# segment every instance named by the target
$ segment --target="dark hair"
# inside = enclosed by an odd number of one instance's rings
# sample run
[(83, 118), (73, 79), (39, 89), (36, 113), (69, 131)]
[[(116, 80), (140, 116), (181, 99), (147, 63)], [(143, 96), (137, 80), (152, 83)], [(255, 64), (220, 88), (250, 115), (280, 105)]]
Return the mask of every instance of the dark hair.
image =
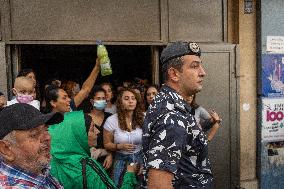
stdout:
[(106, 95), (106, 92), (101, 86), (95, 85), (92, 90), (90, 94), (90, 95), (91, 100), (96, 94), (96, 93), (100, 92), (104, 92)]
[(113, 87), (111, 83), (109, 82), (104, 82), (100, 84), (101, 87), (105, 85), (108, 85), (111, 89), (113, 92)]
[(50, 102), (53, 101), (57, 101), (58, 97), (59, 97), (58, 92), (61, 88), (60, 88), (57, 86), (52, 84), (50, 85), (46, 88), (45, 93), (46, 107), (44, 112), (47, 113), (51, 112), (53, 108)]
[(172, 68), (171, 67), (176, 69), (181, 72), (182, 70), (183, 62), (182, 57), (178, 57), (173, 59), (168, 60), (168, 62), (167, 62), (162, 65), (162, 69), (163, 79), (164, 81), (168, 81), (169, 77), (168, 79), (168, 69)]
[(86, 130), (88, 136), (88, 134), (92, 121), (92, 117), (89, 115), (84, 113), (84, 117)]
[(29, 68), (25, 68), (25, 69), (20, 70), (17, 76), (18, 77), (22, 76), (26, 76), (30, 73), (34, 73), (34, 74), (36, 73), (32, 70), (34, 69)]
[(148, 102), (147, 101), (147, 93), (148, 89), (152, 87), (153, 88), (155, 88), (158, 92), (160, 88), (160, 86), (156, 84), (152, 84), (147, 86), (146, 87), (144, 94), (144, 96), (145, 108), (146, 112), (149, 106)]

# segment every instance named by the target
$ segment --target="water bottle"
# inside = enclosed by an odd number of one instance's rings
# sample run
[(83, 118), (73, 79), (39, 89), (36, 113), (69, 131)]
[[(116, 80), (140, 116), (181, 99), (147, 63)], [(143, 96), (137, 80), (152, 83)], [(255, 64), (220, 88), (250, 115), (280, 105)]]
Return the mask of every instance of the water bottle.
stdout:
[(98, 40), (97, 43), (97, 57), (99, 58), (101, 69), (101, 75), (104, 76), (111, 75), (112, 73), (112, 71), (109, 56), (108, 58), (108, 53), (106, 48), (102, 43), (102, 41)]

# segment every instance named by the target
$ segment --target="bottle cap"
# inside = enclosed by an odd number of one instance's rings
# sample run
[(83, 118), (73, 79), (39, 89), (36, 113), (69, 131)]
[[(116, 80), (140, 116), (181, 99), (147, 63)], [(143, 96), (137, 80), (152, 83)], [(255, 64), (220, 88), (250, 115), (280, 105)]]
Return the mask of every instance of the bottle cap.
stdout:
[(103, 44), (102, 43), (102, 40), (96, 40), (96, 44), (99, 45)]

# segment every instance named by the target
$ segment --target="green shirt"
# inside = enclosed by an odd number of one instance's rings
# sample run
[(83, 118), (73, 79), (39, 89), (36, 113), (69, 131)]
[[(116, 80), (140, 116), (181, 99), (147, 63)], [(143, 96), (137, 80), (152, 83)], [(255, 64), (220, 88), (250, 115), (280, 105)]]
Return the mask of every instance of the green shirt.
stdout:
[[(83, 188), (83, 184), (82, 165), (81, 161), (85, 159), (89, 162), (86, 166), (86, 173), (87, 189), (103, 189), (108, 188), (106, 183), (108, 183), (109, 188), (117, 188), (113, 182), (109, 177), (103, 167), (95, 160), (90, 157), (90, 148), (88, 144), (88, 138), (86, 130), (85, 123), (84, 115), (82, 111), (75, 111), (73, 112), (65, 113), (63, 122), (59, 124), (53, 125), (49, 127), (49, 132), (51, 136), (51, 153), (52, 157), (51, 164), (51, 175), (57, 178), (64, 188), (71, 189), (75, 188), (78, 189)], [(137, 181), (134, 173), (127, 172), (124, 176), (123, 186), (120, 188), (127, 189), (135, 188)]]

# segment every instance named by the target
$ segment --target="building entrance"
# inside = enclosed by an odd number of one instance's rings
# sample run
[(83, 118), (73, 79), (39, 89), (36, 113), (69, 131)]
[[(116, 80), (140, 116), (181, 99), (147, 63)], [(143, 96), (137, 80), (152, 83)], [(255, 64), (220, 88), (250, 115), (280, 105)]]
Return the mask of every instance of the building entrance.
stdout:
[[(49, 79), (56, 78), (63, 80), (72, 80), (82, 84), (90, 73), (95, 63), (96, 57), (96, 45), (25, 45), (21, 45), (20, 50), (21, 69), (26, 68), (31, 68), (35, 70), (41, 89)], [(107, 46), (113, 71), (112, 75), (103, 77), (100, 75), (96, 82), (98, 84), (102, 82), (110, 82), (115, 86), (121, 85), (123, 81), (132, 81), (135, 79), (147, 79), (150, 83), (152, 78), (151, 55), (151, 46), (117, 46)]]

